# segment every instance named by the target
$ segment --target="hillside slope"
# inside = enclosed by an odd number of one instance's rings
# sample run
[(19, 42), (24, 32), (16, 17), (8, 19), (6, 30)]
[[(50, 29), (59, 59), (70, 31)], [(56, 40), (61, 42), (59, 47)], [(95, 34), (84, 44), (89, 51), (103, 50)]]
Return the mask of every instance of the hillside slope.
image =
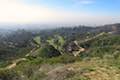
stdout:
[[(5, 39), (5, 46), (1, 45), (1, 54), (3, 59), (0, 59), (1, 60), (3, 61), (0, 62), (2, 66), (0, 66), (0, 79), (3, 80), (120, 80), (120, 38), (119, 31), (120, 29), (119, 24), (114, 24), (110, 25), (106, 25), (101, 27), (92, 28), (86, 27), (64, 28), (58, 29), (42, 32), (32, 35), (23, 31), (18, 36), (14, 34), (16, 36), (17, 40), (16, 39), (12, 39), (13, 37), (12, 35), (10, 42)], [(25, 33), (28, 38), (24, 37), (23, 32)], [(21, 38), (19, 42), (19, 36), (22, 36), (22, 40)], [(14, 54), (10, 54), (9, 52), (14, 52)], [(6, 63), (4, 63), (4, 58), (6, 61)], [(18, 41), (17, 45), (14, 44)], [(16, 53), (18, 52), (19, 54)]]

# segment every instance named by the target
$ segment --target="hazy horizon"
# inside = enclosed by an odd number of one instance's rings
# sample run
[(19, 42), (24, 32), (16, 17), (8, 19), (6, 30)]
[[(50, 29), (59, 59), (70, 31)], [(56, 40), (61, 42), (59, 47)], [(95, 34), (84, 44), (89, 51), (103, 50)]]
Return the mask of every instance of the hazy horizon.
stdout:
[[(15, 25), (30, 25), (34, 24), (45, 25), (49, 25), (50, 28), (53, 28), (57, 26), (68, 26), (85, 25), (96, 26), (108, 24), (119, 23), (120, 21), (120, 11), (118, 10), (120, 7), (119, 2), (120, 4), (120, 1), (118, 0), (58, 0), (60, 1), (56, 0), (0, 0), (0, 25), (10, 25), (8, 26)], [(2, 27), (4, 26), (0, 26), (0, 28)], [(43, 28), (42, 26), (41, 28)]]

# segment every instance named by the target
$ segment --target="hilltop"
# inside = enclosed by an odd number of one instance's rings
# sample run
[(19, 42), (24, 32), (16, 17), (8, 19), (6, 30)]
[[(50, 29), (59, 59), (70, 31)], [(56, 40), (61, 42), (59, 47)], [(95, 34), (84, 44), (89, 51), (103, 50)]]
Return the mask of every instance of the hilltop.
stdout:
[(0, 71), (0, 79), (5, 80), (58, 80), (119, 80), (120, 78), (120, 65), (119, 67), (120, 61), (120, 24), (111, 24), (109, 25), (100, 26), (96, 27), (80, 26), (76, 27), (62, 28), (42, 30), (35, 30), (31, 31), (27, 30), (21, 30), (15, 31), (11, 33), (1, 37), (0, 40)]

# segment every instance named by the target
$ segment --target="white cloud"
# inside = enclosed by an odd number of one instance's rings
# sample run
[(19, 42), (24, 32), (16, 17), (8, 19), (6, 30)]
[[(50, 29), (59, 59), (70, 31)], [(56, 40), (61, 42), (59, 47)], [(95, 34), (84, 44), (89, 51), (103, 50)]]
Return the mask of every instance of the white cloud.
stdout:
[[(23, 1), (19, 0), (0, 0), (0, 23), (35, 23), (39, 22), (45, 24), (45, 23), (47, 24), (51, 23), (49, 24), (92, 24), (96, 23), (94, 24), (99, 24), (111, 22), (119, 21), (117, 17), (117, 20), (115, 17), (113, 20), (112, 16), (109, 16), (93, 15), (86, 12), (75, 12), (60, 10), (55, 10), (47, 7), (36, 5), (28, 5), (21, 2)], [(83, 2), (86, 3), (91, 3), (89, 2)], [(87, 0), (83, 0), (85, 1)]]

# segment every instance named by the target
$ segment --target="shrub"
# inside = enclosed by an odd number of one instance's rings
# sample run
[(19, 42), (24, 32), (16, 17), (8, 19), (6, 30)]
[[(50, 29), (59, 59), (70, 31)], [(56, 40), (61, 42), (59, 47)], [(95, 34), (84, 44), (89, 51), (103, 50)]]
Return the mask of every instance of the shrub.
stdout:
[(49, 58), (56, 57), (62, 54), (56, 49), (54, 47), (50, 45), (47, 45), (45, 46), (39, 50), (39, 55), (37, 55), (43, 58)]
[(74, 61), (80, 60), (79, 56), (78, 58), (67, 54), (63, 54), (65, 55), (62, 55), (58, 57), (51, 58), (46, 60), (45, 63), (48, 63), (52, 64), (61, 63), (66, 64), (76, 62)]
[(16, 71), (10, 70), (0, 70), (0, 80), (21, 80), (19, 75), (18, 75)]

